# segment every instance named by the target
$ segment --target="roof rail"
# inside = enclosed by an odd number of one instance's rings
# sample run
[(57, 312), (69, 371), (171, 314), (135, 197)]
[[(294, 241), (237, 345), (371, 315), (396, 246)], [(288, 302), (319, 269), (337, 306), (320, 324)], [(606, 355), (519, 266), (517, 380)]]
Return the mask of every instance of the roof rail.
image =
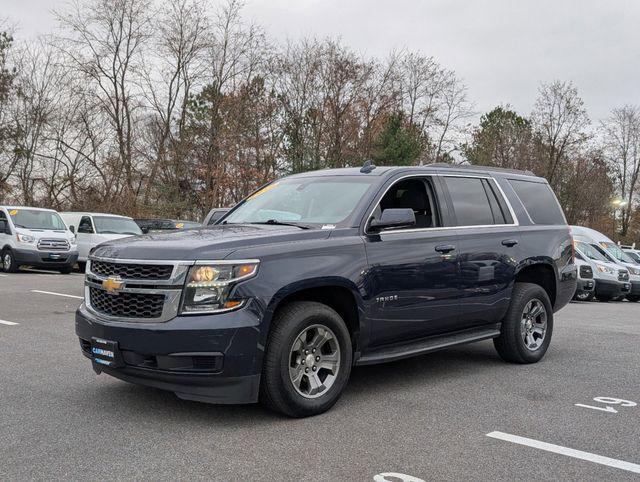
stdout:
[(535, 176), (535, 174), (528, 170), (525, 171), (516, 169), (504, 168), (489, 166), (466, 164), (459, 164), (437, 163), (432, 163), (427, 166), (440, 168), (461, 169), (481, 170), (488, 171), (499, 172), (528, 175)]

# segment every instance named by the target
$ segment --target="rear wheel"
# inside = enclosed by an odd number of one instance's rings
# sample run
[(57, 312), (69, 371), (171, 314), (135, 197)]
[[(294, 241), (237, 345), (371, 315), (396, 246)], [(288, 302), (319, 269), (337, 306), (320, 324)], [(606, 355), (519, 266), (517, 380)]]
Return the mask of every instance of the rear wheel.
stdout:
[(19, 267), (11, 250), (7, 249), (1, 253), (2, 261), (2, 266), (4, 271), (10, 273), (14, 273), (18, 271)]
[(352, 361), (352, 348), (349, 332), (342, 318), (331, 308), (323, 304), (315, 302), (294, 302), (284, 307), (275, 318), (267, 344), (262, 373), (260, 395), (261, 402), (271, 409), (292, 417), (302, 417), (320, 414), (333, 406), (340, 396), (349, 378)]
[(546, 291), (537, 284), (527, 283), (516, 283), (513, 290), (510, 306), (502, 323), (500, 336), (494, 339), (494, 346), (501, 357), (506, 361), (516, 363), (534, 363), (542, 359), (548, 348), (551, 339), (553, 328), (553, 310)]

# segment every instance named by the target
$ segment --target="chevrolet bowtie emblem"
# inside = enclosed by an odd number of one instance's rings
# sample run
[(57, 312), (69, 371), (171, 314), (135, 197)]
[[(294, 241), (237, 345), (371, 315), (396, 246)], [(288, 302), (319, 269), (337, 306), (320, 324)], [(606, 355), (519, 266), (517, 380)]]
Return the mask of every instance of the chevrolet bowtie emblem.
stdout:
[(122, 288), (124, 284), (120, 278), (110, 277), (102, 282), (102, 287), (108, 292), (106, 293), (112, 294), (116, 292)]

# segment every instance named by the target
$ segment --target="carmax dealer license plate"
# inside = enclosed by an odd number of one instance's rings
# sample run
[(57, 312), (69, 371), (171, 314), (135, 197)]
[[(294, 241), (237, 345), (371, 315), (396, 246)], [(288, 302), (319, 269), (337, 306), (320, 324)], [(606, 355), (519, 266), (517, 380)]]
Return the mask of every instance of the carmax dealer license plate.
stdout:
[(122, 366), (122, 361), (120, 352), (118, 348), (118, 343), (115, 341), (106, 340), (94, 337), (91, 340), (91, 355), (94, 362), (98, 364), (110, 367)]

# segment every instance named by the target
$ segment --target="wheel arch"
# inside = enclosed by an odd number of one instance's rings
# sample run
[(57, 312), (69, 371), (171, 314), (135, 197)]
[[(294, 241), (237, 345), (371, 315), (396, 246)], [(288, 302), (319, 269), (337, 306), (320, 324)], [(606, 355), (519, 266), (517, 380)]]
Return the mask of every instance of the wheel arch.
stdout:
[(554, 263), (550, 260), (528, 260), (520, 266), (516, 272), (515, 283), (524, 282), (536, 284), (540, 286), (546, 291), (552, 306), (555, 307), (557, 295), (557, 276)]
[(265, 335), (265, 342), (271, 328), (271, 324), (280, 309), (289, 303), (297, 301), (314, 301), (327, 305), (336, 311), (343, 318), (351, 336), (354, 354), (360, 350), (360, 341), (362, 329), (362, 301), (356, 286), (349, 280), (338, 277), (311, 279), (293, 283), (282, 288), (272, 297), (265, 312), (265, 320), (267, 329)]

